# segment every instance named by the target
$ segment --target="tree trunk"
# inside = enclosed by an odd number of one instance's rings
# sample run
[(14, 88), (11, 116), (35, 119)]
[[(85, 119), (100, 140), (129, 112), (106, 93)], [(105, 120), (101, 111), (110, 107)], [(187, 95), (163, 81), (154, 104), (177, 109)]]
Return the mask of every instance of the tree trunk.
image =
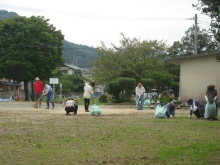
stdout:
[(33, 102), (34, 100), (34, 87), (33, 80), (31, 85), (32, 91), (31, 89), (32, 93), (31, 91), (31, 98)]
[(25, 101), (29, 101), (29, 94), (28, 85), (28, 81), (24, 81), (24, 87), (25, 97)]

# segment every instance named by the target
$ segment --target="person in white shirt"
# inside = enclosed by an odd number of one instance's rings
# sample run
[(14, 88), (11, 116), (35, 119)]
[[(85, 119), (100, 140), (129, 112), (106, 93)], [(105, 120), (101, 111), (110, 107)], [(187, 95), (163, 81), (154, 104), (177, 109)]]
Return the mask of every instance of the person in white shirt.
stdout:
[(52, 104), (52, 108), (50, 109), (54, 109), (55, 108), (54, 103), (53, 94), (53, 90), (51, 86), (47, 84), (43, 83), (44, 88), (43, 93), (42, 95), (46, 95), (47, 98), (46, 99), (47, 107), (44, 109), (49, 109), (49, 102), (53, 103)]
[(194, 100), (190, 98), (190, 100), (189, 98), (187, 102), (188, 104), (189, 106), (190, 104), (190, 111), (189, 118), (193, 117), (192, 116), (192, 114), (196, 114), (194, 115), (198, 118), (204, 118), (205, 108), (205, 106), (203, 102), (198, 100)]
[(70, 97), (66, 103), (65, 112), (66, 110), (66, 115), (70, 115), (70, 112), (74, 112), (74, 115), (77, 115), (78, 105), (74, 103), (76, 102), (73, 100), (74, 99)]
[(145, 89), (140, 82), (139, 82), (135, 90), (136, 94), (137, 106), (137, 110), (143, 110), (144, 98)]
[(85, 86), (84, 87), (84, 92), (83, 96), (84, 100), (84, 104), (85, 112), (91, 112), (89, 110), (90, 100), (92, 96), (93, 92), (94, 94), (93, 88), (95, 85), (94, 81), (93, 83), (92, 81), (91, 83)]

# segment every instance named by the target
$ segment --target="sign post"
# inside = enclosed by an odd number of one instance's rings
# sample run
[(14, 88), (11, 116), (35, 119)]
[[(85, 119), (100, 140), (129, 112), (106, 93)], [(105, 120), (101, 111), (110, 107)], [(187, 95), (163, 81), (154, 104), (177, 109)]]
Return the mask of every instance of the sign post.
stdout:
[(53, 98), (54, 100), (55, 90), (55, 84), (58, 84), (59, 83), (59, 79), (57, 78), (50, 78), (49, 81), (50, 84), (53, 84), (53, 92), (54, 90)]
[(60, 98), (62, 98), (62, 83), (60, 83)]

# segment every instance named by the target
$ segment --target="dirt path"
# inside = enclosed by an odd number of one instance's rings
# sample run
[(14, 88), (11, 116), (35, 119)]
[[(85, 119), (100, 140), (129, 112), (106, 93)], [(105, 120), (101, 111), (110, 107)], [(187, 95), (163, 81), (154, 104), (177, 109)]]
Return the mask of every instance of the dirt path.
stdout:
[[(64, 106), (63, 106), (60, 104), (55, 104), (55, 109), (45, 109), (46, 105), (45, 103), (42, 104), (42, 108), (38, 109), (33, 107), (34, 102), (0, 102), (0, 115), (7, 114), (12, 114), (10, 113), (17, 114), (31, 114), (35, 115), (39, 114), (56, 115), (65, 114)], [(154, 115), (155, 109), (151, 109), (137, 110), (135, 106), (136, 105), (109, 105), (101, 106), (103, 105), (99, 106), (99, 107), (101, 111), (101, 115), (108, 115), (127, 114), (147, 114)], [(176, 111), (176, 115), (188, 115), (189, 111), (189, 110), (185, 108), (183, 109), (177, 109)], [(91, 113), (85, 112), (84, 109), (83, 105), (79, 105), (78, 111), (78, 115), (91, 115)], [(93, 106), (90, 106), (90, 110), (91, 108)]]

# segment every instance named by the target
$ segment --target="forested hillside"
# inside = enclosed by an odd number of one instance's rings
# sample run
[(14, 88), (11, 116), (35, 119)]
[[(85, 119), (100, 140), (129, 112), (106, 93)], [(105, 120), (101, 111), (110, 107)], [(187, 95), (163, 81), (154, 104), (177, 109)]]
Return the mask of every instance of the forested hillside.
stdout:
[(65, 40), (64, 41), (64, 47), (63, 58), (65, 59), (65, 63), (69, 64), (73, 64), (76, 65), (77, 63), (77, 66), (82, 68), (86, 68), (90, 67), (90, 62), (98, 58), (98, 54), (96, 50), (94, 48), (83, 45), (79, 45), (69, 42)]
[[(87, 68), (91, 67), (90, 62), (98, 58), (98, 54), (94, 48), (84, 45), (78, 45), (64, 40), (63, 43), (64, 43), (63, 58), (65, 59), (65, 63), (73, 65), (76, 65), (81, 68)], [(0, 10), (0, 19), (5, 19), (17, 16), (19, 16), (17, 13), (13, 12), (9, 12), (4, 10)]]
[(13, 12), (9, 12), (4, 10), (0, 10), (0, 19), (7, 19), (7, 18), (19, 16), (17, 13)]

